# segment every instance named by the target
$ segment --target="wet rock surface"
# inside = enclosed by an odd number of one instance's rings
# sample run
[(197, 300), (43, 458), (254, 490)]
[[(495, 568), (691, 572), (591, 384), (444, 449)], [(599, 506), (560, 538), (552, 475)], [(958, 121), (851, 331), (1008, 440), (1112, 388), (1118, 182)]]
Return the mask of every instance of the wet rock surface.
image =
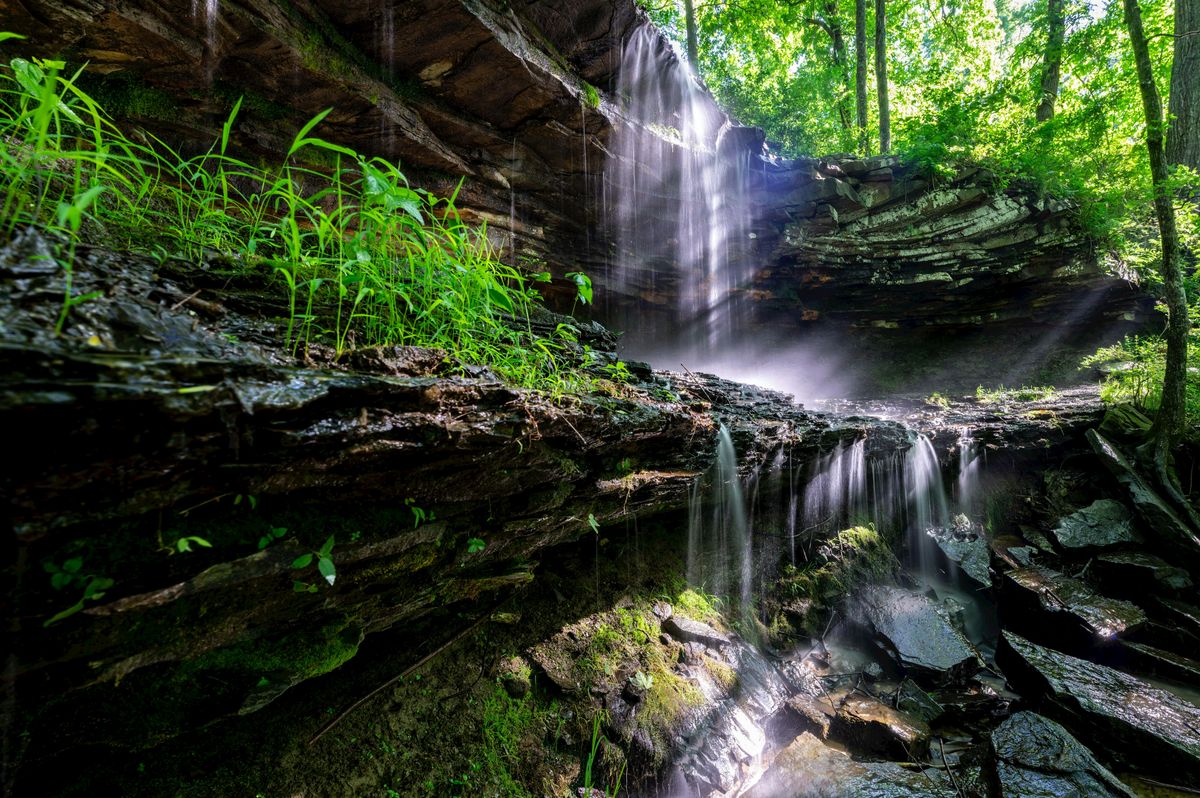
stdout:
[(1128, 499), (1148, 526), (1179, 554), (1194, 562), (1200, 557), (1200, 537), (1179, 514), (1131, 464), (1123, 451), (1095, 430), (1088, 430), (1086, 436), (1098, 458), (1126, 493)]
[(843, 700), (829, 730), (829, 737), (843, 743), (853, 750), (898, 761), (913, 759), (920, 760), (928, 751), (930, 732), (928, 725), (920, 719), (888, 706), (868, 696), (850, 695)]
[(1108, 552), (1096, 557), (1093, 567), (1099, 582), (1109, 591), (1132, 599), (1155, 593), (1164, 594), (1178, 594), (1193, 587), (1193, 581), (1188, 571), (1145, 551)]
[(1102, 499), (1062, 519), (1053, 530), (1053, 534), (1058, 543), (1066, 549), (1100, 549), (1122, 544), (1130, 544), (1140, 541), (1133, 528), (1132, 519), (1127, 509), (1119, 502), (1109, 499)]
[(1011, 682), (1027, 695), (1042, 695), (1055, 716), (1095, 749), (1150, 774), (1159, 774), (1166, 782), (1194, 786), (1200, 785), (1200, 708), (1126, 673), (1042, 647), (1009, 632), (1003, 632), (998, 661)]
[(953, 793), (949, 781), (938, 771), (913, 772), (892, 763), (859, 762), (827, 746), (807, 731), (779, 753), (761, 779), (745, 794), (746, 798), (779, 798), (784, 795), (793, 798), (839, 798), (843, 796), (871, 796), (875, 798), (903, 798)]
[[(1097, 592), (1085, 582), (1041, 566), (1032, 566), (1011, 571), (1005, 577), (1005, 583), (1014, 597), (1010, 612), (1015, 615), (1031, 611), (1029, 618), (1014, 618), (1014, 625), (1039, 629), (1042, 635), (1053, 639), (1056, 644), (1071, 643), (1077, 629), (1087, 630), (1082, 643), (1094, 643), (1129, 634), (1140, 628), (1147, 620), (1145, 613), (1140, 607), (1127, 601), (1107, 597)], [(1063, 621), (1061, 616), (1068, 616), (1069, 620)]]
[(999, 725), (991, 735), (1001, 796), (1008, 798), (1133, 798), (1133, 793), (1096, 760), (1089, 750), (1080, 743), (1058, 723), (1030, 712), (1018, 712)]
[(943, 609), (926, 596), (897, 587), (875, 586), (865, 589), (857, 598), (856, 609), (902, 666), (916, 673), (942, 679), (951, 679), (972, 673), (980, 664), (978, 654), (964, 636), (950, 621)]

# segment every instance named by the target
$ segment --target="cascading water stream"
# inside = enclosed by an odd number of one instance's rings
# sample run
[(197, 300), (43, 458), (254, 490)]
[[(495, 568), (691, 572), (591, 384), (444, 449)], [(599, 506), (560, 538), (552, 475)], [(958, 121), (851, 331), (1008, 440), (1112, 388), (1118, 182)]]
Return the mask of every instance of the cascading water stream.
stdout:
[[(709, 477), (711, 489), (711, 511), (709, 522), (705, 525), (703, 510), (704, 498), (699, 481), (693, 488), (689, 517), (688, 581), (720, 595), (736, 595), (744, 608), (750, 607), (753, 559), (751, 527), (732, 437), (725, 426), (721, 425), (718, 436), (717, 456)], [(736, 584), (730, 584), (730, 576), (736, 579)]]
[(648, 296), (667, 290), (679, 297), (668, 330), (655, 330), (638, 323), (622, 324), (634, 340), (634, 347), (669, 338), (680, 347), (673, 356), (689, 359), (728, 340), (735, 327), (736, 296), (750, 281), (745, 258), (738, 257), (748, 239), (749, 207), (743, 196), (748, 156), (721, 157), (721, 143), (730, 123), (682, 60), (668, 57), (656, 30), (647, 25), (635, 31), (625, 47), (616, 94), (627, 99), (625, 123), (616, 128), (605, 173), (606, 193), (612, 189), (608, 221), (618, 245), (609, 281), (620, 294)]

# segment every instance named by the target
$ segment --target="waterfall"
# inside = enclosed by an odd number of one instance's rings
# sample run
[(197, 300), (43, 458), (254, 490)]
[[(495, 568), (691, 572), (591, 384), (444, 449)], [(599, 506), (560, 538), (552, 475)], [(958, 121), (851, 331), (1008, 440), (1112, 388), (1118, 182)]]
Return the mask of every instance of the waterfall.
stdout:
[(868, 498), (865, 438), (851, 444), (839, 443), (831, 453), (813, 462), (810, 479), (804, 491), (803, 523), (805, 531), (819, 528), (825, 530), (867, 521), (867, 502)]
[(971, 517), (977, 499), (982, 459), (969, 427), (963, 427), (958, 443), (958, 474), (955, 497), (958, 510)]
[[(689, 510), (688, 581), (718, 595), (737, 595), (743, 609), (751, 607), (753, 565), (751, 525), (738, 468), (736, 451), (729, 430), (722, 424), (718, 434), (717, 457), (707, 478), (711, 511), (707, 524), (704, 519), (703, 506), (706, 498), (700, 480), (693, 487)], [(729, 583), (732, 576), (736, 584)]]
[[(719, 150), (730, 124), (683, 60), (673, 58), (654, 29), (645, 25), (634, 31), (624, 50), (616, 96), (626, 99), (626, 121), (615, 130), (604, 180), (612, 188), (613, 202), (608, 221), (618, 245), (610, 280), (620, 293), (651, 298), (662, 289), (675, 292), (678, 299), (670, 332), (690, 338), (684, 348), (708, 351), (734, 331), (736, 296), (750, 281), (744, 258), (737, 258), (740, 246), (748, 240), (749, 212), (742, 195), (749, 155), (722, 157)], [(639, 328), (637, 318), (621, 326), (652, 341), (656, 331)]]

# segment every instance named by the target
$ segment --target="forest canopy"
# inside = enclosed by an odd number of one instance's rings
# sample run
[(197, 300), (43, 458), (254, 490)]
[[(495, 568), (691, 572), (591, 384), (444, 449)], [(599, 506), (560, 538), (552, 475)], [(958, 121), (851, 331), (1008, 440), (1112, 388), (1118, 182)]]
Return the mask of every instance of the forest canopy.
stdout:
[[(944, 172), (966, 161), (992, 169), (1000, 180), (1031, 179), (1050, 194), (1078, 201), (1086, 227), (1110, 248), (1110, 264), (1119, 274), (1153, 276), (1157, 249), (1153, 232), (1143, 115), (1134, 62), (1119, 3), (1052, 0), (1062, 15), (1061, 68), (1052, 117), (1039, 122), (1051, 3), (1043, 0), (888, 0), (886, 7), (887, 84), (890, 103), (892, 152)], [(741, 123), (763, 127), (774, 150), (790, 156), (879, 152), (877, 91), (873, 70), (868, 65), (865, 148), (855, 124), (855, 3), (851, 0), (693, 0), (699, 74), (725, 108)], [(1170, 81), (1174, 0), (1146, 0), (1142, 6), (1155, 76), (1165, 98)], [(645, 5), (652, 18), (683, 48), (687, 35), (683, 0), (649, 0)], [(873, 50), (875, 3), (865, 3), (866, 49)], [(1184, 236), (1195, 235), (1194, 215), (1180, 220)], [(866, 53), (865, 63), (874, 64), (874, 52)]]

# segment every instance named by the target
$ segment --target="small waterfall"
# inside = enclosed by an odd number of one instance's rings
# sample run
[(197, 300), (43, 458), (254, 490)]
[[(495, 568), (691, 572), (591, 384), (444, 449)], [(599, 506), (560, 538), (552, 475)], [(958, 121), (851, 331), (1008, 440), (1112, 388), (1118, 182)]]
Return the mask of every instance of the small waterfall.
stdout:
[(852, 526), (871, 524), (885, 534), (905, 536), (910, 564), (930, 584), (947, 582), (943, 571), (949, 558), (952, 578), (956, 569), (954, 558), (945, 555), (939, 543), (947, 533), (960, 538), (979, 525), (965, 521), (968, 504), (978, 495), (982, 458), (967, 430), (959, 440), (959, 468), (956, 479), (946, 479), (930, 434), (911, 433), (909, 449), (868, 456), (867, 438), (842, 442), (793, 473), (789, 454), (782, 449), (757, 474), (742, 482), (730, 431), (721, 426), (715, 461), (709, 472), (694, 484), (690, 499), (687, 580), (714, 593), (737, 598), (746, 609), (754, 595), (755, 553), (765, 562), (780, 559), (801, 568), (808, 561), (812, 541)]
[(936, 544), (929, 538), (930, 532), (944, 527), (950, 520), (949, 504), (946, 494), (940, 464), (935, 450), (928, 436), (920, 433), (906, 455), (904, 467), (908, 501), (908, 537), (911, 555), (923, 575), (930, 576), (934, 569)]
[[(651, 296), (663, 285), (679, 297), (669, 338), (694, 332), (684, 344), (709, 349), (733, 330), (736, 298), (749, 281), (748, 258), (738, 256), (749, 235), (748, 203), (742, 200), (749, 157), (722, 157), (720, 150), (729, 123), (683, 60), (671, 58), (657, 31), (645, 25), (633, 32), (624, 50), (616, 96), (627, 98), (627, 121), (615, 130), (604, 181), (614, 189), (609, 223), (619, 246), (611, 280), (622, 293)], [(636, 319), (622, 326), (634, 334), (655, 338), (655, 330), (640, 329)]]
[(220, 0), (192, 0), (191, 9), (192, 18), (203, 25), (205, 50), (203, 56), (208, 79), (211, 84), (216, 64), (217, 36), (217, 27), (220, 11)]
[(831, 453), (814, 461), (809, 482), (804, 489), (803, 530), (821, 529), (825, 530), (867, 521), (867, 504), (868, 498), (865, 438), (851, 444), (839, 443)]
[[(704, 522), (703, 506), (705, 497), (699, 479), (693, 487), (689, 511), (688, 579), (692, 584), (699, 585), (718, 595), (737, 595), (743, 609), (750, 607), (753, 563), (751, 527), (738, 468), (736, 451), (729, 430), (722, 424), (718, 436), (717, 457), (707, 481), (710, 489), (711, 513), (708, 523)], [(730, 583), (731, 577), (737, 580), (735, 584)]]
[(958, 510), (969, 516), (973, 515), (975, 505), (979, 498), (979, 484), (982, 461), (978, 447), (969, 427), (963, 427), (958, 443), (958, 474), (955, 497)]

